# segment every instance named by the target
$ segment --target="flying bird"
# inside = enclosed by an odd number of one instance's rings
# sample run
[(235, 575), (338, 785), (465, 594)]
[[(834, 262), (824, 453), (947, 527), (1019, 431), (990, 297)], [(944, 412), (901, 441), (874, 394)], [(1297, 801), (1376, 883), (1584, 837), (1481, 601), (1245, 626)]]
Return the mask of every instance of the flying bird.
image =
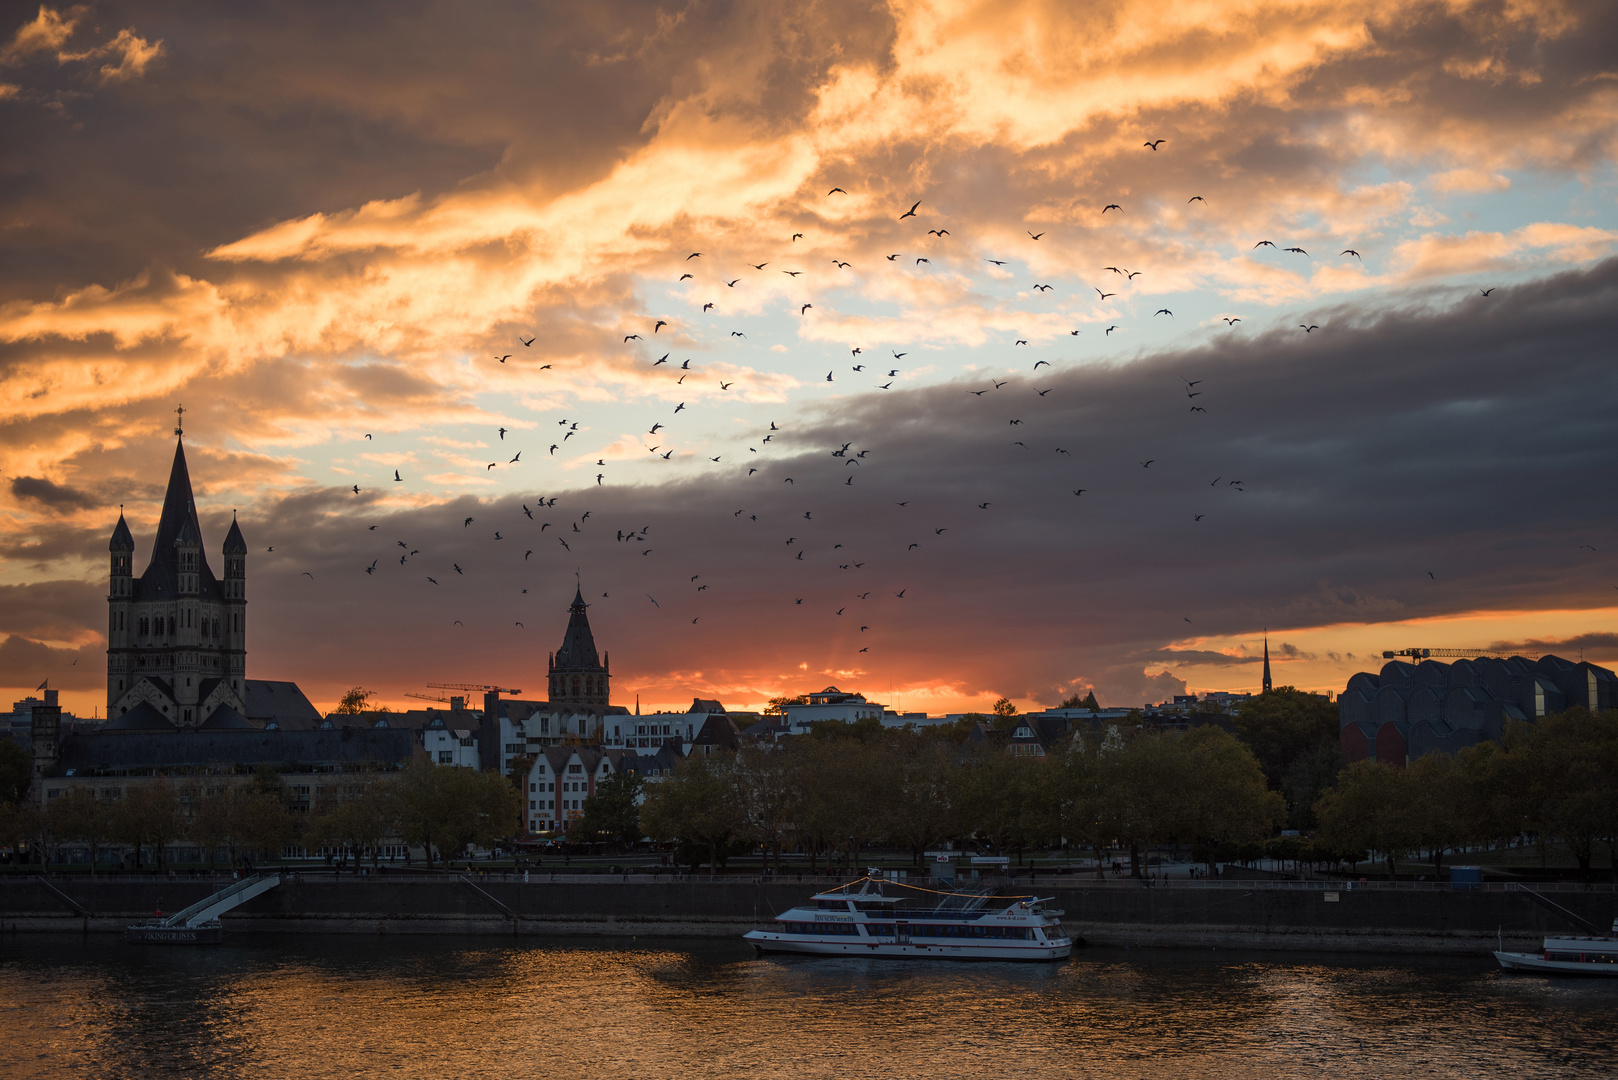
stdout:
[(1498, 287), (1492, 287), (1486, 290), (1480, 289), (1480, 294), (1485, 297), (1487, 297)]
[(1045, 233), (1043, 231), (1039, 234), (1035, 234), (1028, 230), (1027, 234), (1032, 239), (1036, 241), (1040, 240)]
[(1254, 246), (1255, 251), (1259, 247), (1265, 246), (1276, 247), (1274, 243), (1267, 240), (1258, 242)]
[(1194, 196), (1188, 199), (1188, 204), (1192, 202), (1205, 202), (1202, 196)]
[(905, 218), (916, 216), (916, 211), (920, 205), (920, 201), (917, 201), (905, 214), (901, 215), (899, 220), (903, 220)]
[(1167, 309), (1160, 309), (1154, 313), (1154, 318), (1157, 315), (1169, 315), (1172, 319), (1173, 315), (1171, 310)]
[(1104, 300), (1117, 294), (1111, 293), (1104, 292), (1100, 289), (1096, 288), (1100, 299)]
[(1339, 254), (1345, 256), (1351, 256), (1363, 260), (1362, 256), (1357, 250), (1351, 249), (1346, 249)]
[(1241, 321), (1241, 317), (1224, 317), (1223, 320), (1229, 325), (1234, 325), (1235, 322)]
[(1111, 210), (1117, 210), (1121, 212), (1122, 208), (1119, 204), (1108, 204), (1102, 211), (1103, 214)]
[(1318, 325), (1309, 325), (1299, 324), (1301, 328), (1305, 329), (1306, 333), (1310, 333), (1314, 330), (1319, 328)]
[(1155, 459), (1150, 459), (1141, 463), (1143, 468), (1149, 468), (1149, 466), (1155, 462)]
[(686, 257), (686, 261), (688, 261), (695, 258), (700, 257), (704, 253), (698, 252), (694, 252)]
[(514, 354), (504, 354), (506, 355), (497, 357), (497, 360), (502, 364)]
[(810, 303), (806, 303), (802, 305), (800, 311), (800, 315), (804, 314), (814, 306)]
[(1299, 253), (1308, 256), (1308, 252), (1300, 247), (1290, 247), (1283, 250), (1289, 253)]
[(1149, 148), (1155, 152), (1163, 142), (1168, 141), (1162, 137), (1153, 141), (1149, 141), (1143, 144), (1144, 146)]
[(827, 197), (833, 194), (840, 193), (848, 194), (845, 190), (839, 187), (834, 187), (827, 193)]

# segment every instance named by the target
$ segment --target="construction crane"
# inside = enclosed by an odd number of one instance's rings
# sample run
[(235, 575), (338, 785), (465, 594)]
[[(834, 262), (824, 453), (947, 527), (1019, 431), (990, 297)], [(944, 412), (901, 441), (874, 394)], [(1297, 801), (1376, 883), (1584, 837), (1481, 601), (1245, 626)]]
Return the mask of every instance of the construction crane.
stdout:
[(435, 689), (482, 693), (519, 694), (523, 691), (518, 688), (505, 688), (493, 685), (458, 683), (428, 683), (427, 687)]
[(439, 702), (447, 702), (448, 698), (441, 695), (437, 696), (424, 694), (406, 692), (404, 696), (410, 697), (423, 700)]
[(1408, 648), (1394, 651), (1383, 651), (1382, 655), (1384, 659), (1393, 659), (1399, 657), (1405, 657), (1414, 659), (1443, 658), (1471, 658), (1481, 656), (1506, 657), (1521, 655), (1538, 657), (1540, 653), (1515, 650), (1474, 649), (1470, 650), (1447, 649)]

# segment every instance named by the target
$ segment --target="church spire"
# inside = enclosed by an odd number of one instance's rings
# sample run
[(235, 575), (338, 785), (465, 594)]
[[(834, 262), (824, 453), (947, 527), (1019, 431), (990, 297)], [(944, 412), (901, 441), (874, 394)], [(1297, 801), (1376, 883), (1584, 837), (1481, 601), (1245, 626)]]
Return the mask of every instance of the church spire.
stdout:
[(1262, 688), (1263, 693), (1269, 693), (1272, 689), (1272, 682), (1270, 662), (1267, 643), (1267, 627), (1264, 636), (1263, 663)]

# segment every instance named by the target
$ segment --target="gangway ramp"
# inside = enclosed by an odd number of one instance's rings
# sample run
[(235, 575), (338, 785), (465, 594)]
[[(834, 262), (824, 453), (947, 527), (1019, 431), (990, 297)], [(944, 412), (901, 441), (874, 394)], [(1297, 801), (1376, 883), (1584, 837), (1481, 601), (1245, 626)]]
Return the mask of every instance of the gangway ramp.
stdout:
[(170, 944), (209, 944), (222, 942), (223, 932), (219, 916), (278, 886), (283, 879), (279, 873), (257, 875), (239, 881), (173, 914), (130, 926), (126, 931), (126, 940)]

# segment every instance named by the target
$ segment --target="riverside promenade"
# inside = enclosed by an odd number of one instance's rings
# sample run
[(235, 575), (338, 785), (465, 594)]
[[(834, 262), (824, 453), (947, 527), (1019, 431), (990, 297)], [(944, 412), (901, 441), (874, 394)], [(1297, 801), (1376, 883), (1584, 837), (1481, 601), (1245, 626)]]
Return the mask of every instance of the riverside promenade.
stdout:
[[(1457, 888), (1447, 883), (1331, 881), (1081, 880), (1067, 876), (1020, 879), (1000, 889), (1004, 895), (1039, 895), (1064, 910), (1068, 932), (1092, 945), (1485, 953), (1501, 938), (1511, 947), (1535, 948), (1543, 936), (1605, 932), (1618, 914), (1618, 888), (1611, 884), (1486, 883)], [(282, 885), (236, 909), (222, 919), (228, 934), (283, 933), (718, 937), (738, 935), (844, 878), (787, 875), (773, 880), (739, 876), (529, 873), (335, 875), (327, 871), (289, 870)], [(121, 932), (129, 922), (190, 905), (231, 882), (228, 876), (119, 875), (103, 877), (10, 875), (0, 879), (0, 932)]]

